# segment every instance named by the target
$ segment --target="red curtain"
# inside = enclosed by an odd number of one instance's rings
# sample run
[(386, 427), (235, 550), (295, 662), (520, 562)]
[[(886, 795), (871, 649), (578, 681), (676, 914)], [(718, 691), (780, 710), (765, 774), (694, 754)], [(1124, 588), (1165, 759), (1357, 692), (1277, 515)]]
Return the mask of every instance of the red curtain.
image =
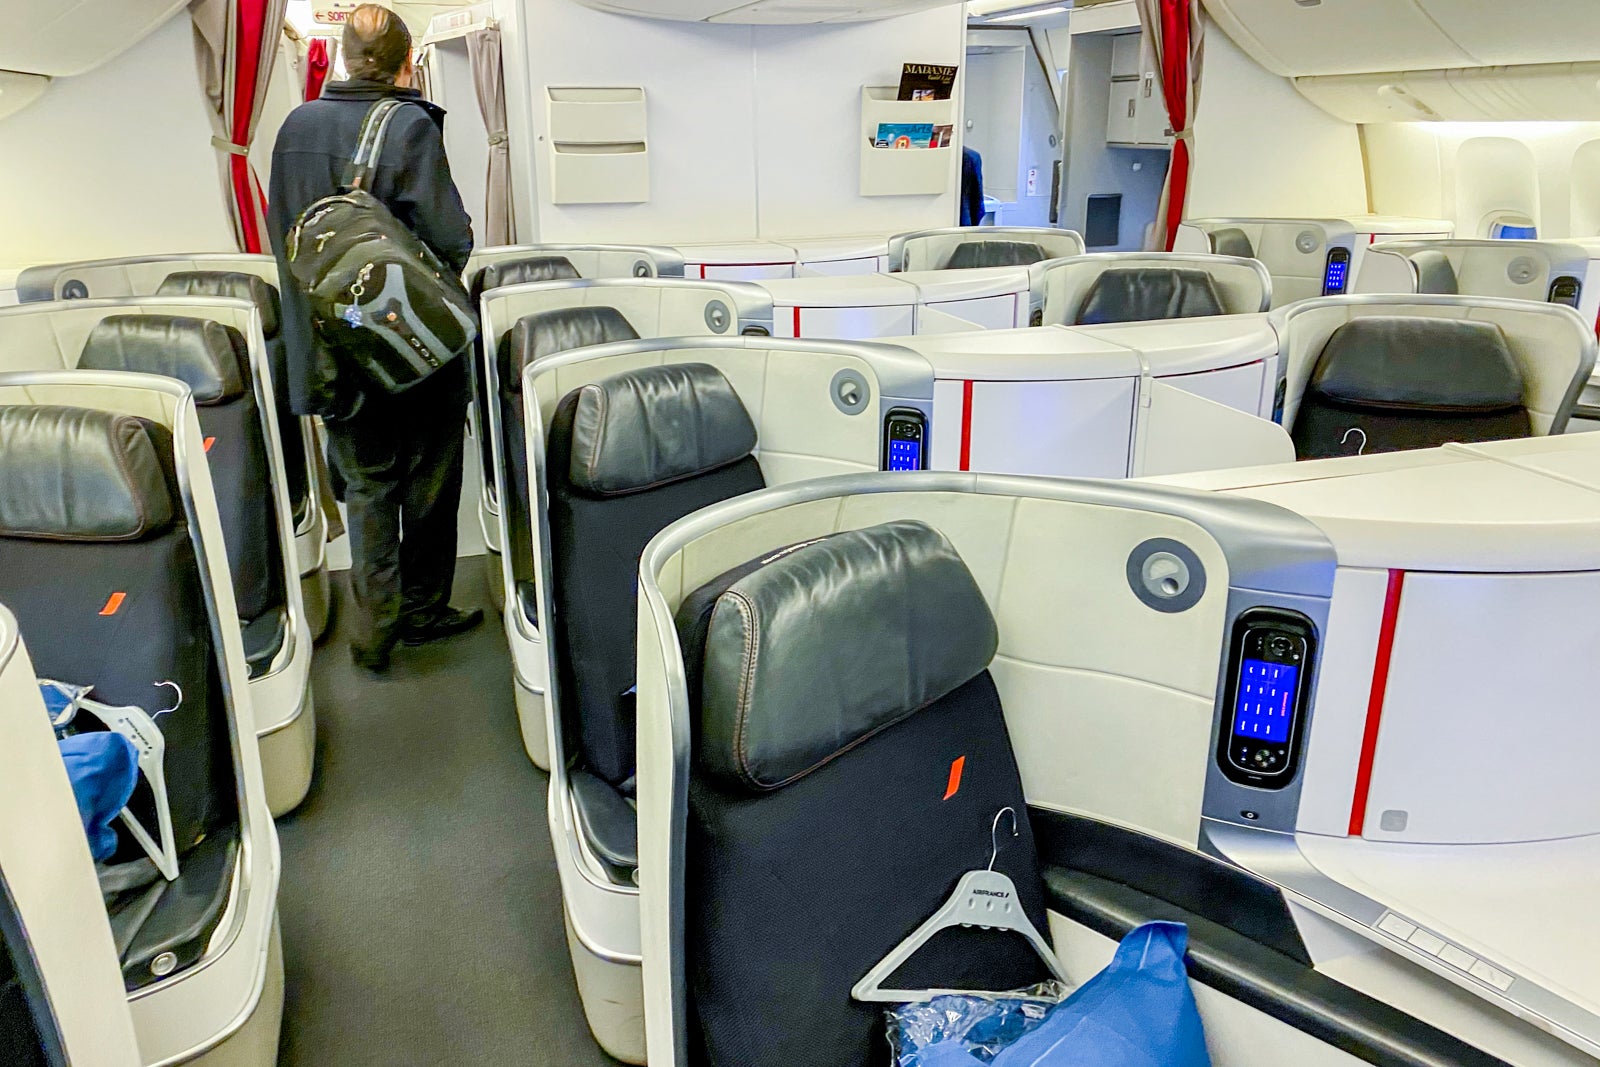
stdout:
[(1147, 42), (1158, 64), (1169, 123), (1174, 133), (1174, 141), (1167, 178), (1157, 219), (1157, 230), (1164, 249), (1171, 250), (1184, 215), (1192, 161), (1192, 126), (1196, 107), (1203, 29), (1200, 0), (1139, 0), (1138, 6)]
[(249, 151), (280, 45), (286, 0), (191, 0), (190, 12), (196, 35), (197, 58), (206, 94), (213, 110), (214, 145), (222, 154), (221, 168), (225, 194), (240, 250), (254, 253), (265, 251), (265, 200), (249, 162)]
[(303, 98), (308, 102), (319, 98), (330, 67), (330, 61), (327, 38), (315, 37), (309, 43), (306, 59), (306, 77)]

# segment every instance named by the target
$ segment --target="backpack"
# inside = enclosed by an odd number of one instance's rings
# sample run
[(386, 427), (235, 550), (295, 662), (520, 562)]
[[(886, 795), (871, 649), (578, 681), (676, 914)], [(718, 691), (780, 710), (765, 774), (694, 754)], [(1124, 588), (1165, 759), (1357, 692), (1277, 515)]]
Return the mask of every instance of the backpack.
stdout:
[(378, 162), (389, 123), (404, 101), (389, 98), (376, 102), (366, 115), (344, 189), (311, 204), (298, 218), (286, 238), (286, 256), (294, 283), (309, 301), (316, 339), (341, 361), (352, 363), (387, 392), (401, 393), (432, 375), (471, 346), (479, 331), (470, 298), (463, 283), (423, 241), (398, 221), (384, 204), (367, 191)]

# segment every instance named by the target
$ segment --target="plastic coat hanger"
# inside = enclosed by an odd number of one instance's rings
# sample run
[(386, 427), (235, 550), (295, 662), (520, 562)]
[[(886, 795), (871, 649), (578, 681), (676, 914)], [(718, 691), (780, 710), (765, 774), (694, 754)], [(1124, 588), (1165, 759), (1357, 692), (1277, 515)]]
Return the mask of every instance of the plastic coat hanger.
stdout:
[(1052, 948), (1029, 920), (1018, 899), (1016, 885), (1007, 875), (993, 869), (998, 853), (998, 829), (1001, 818), (1010, 813), (1013, 837), (1019, 836), (1016, 811), (1008, 806), (998, 811), (991, 828), (992, 855), (987, 869), (970, 871), (963, 875), (950, 899), (856, 983), (850, 994), (857, 1001), (901, 1003), (928, 999), (941, 994), (997, 991), (940, 989), (914, 990), (883, 988), (883, 983), (940, 931), (957, 926), (1016, 932), (1031, 944), (1056, 978), (1064, 983), (1069, 981)]

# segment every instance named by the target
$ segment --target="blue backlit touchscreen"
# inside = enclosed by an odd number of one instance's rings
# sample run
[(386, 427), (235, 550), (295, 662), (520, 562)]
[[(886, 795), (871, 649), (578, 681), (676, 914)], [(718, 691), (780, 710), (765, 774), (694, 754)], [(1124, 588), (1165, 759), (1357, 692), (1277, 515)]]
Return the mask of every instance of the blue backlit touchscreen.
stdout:
[(1325, 290), (1330, 293), (1343, 292), (1345, 288), (1348, 263), (1338, 260), (1328, 262), (1326, 274)]
[(921, 440), (892, 438), (889, 440), (887, 469), (891, 471), (921, 471), (922, 444)]
[(1272, 743), (1283, 743), (1289, 740), (1292, 712), (1299, 666), (1245, 658), (1242, 665), (1236, 702), (1234, 733), (1236, 737)]

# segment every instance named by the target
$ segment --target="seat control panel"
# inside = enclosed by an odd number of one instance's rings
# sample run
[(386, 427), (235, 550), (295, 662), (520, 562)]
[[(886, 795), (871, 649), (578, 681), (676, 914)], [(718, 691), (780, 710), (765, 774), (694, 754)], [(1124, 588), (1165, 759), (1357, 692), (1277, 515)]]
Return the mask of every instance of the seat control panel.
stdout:
[(1217, 759), (1224, 776), (1237, 783), (1265, 789), (1280, 789), (1291, 782), (1298, 765), (1305, 708), (1308, 702), (1317, 639), (1311, 621), (1295, 612), (1277, 609), (1257, 609), (1243, 613), (1236, 622), (1231, 640), (1226, 703), (1228, 714), (1220, 731)]
[(1342, 247), (1335, 247), (1329, 250), (1326, 262), (1323, 295), (1342, 295), (1347, 291), (1351, 259), (1351, 251)]
[(920, 471), (926, 468), (925, 456), (926, 420), (922, 412), (908, 408), (897, 408), (890, 411), (885, 418), (883, 438), (883, 456), (882, 469), (888, 471)]

